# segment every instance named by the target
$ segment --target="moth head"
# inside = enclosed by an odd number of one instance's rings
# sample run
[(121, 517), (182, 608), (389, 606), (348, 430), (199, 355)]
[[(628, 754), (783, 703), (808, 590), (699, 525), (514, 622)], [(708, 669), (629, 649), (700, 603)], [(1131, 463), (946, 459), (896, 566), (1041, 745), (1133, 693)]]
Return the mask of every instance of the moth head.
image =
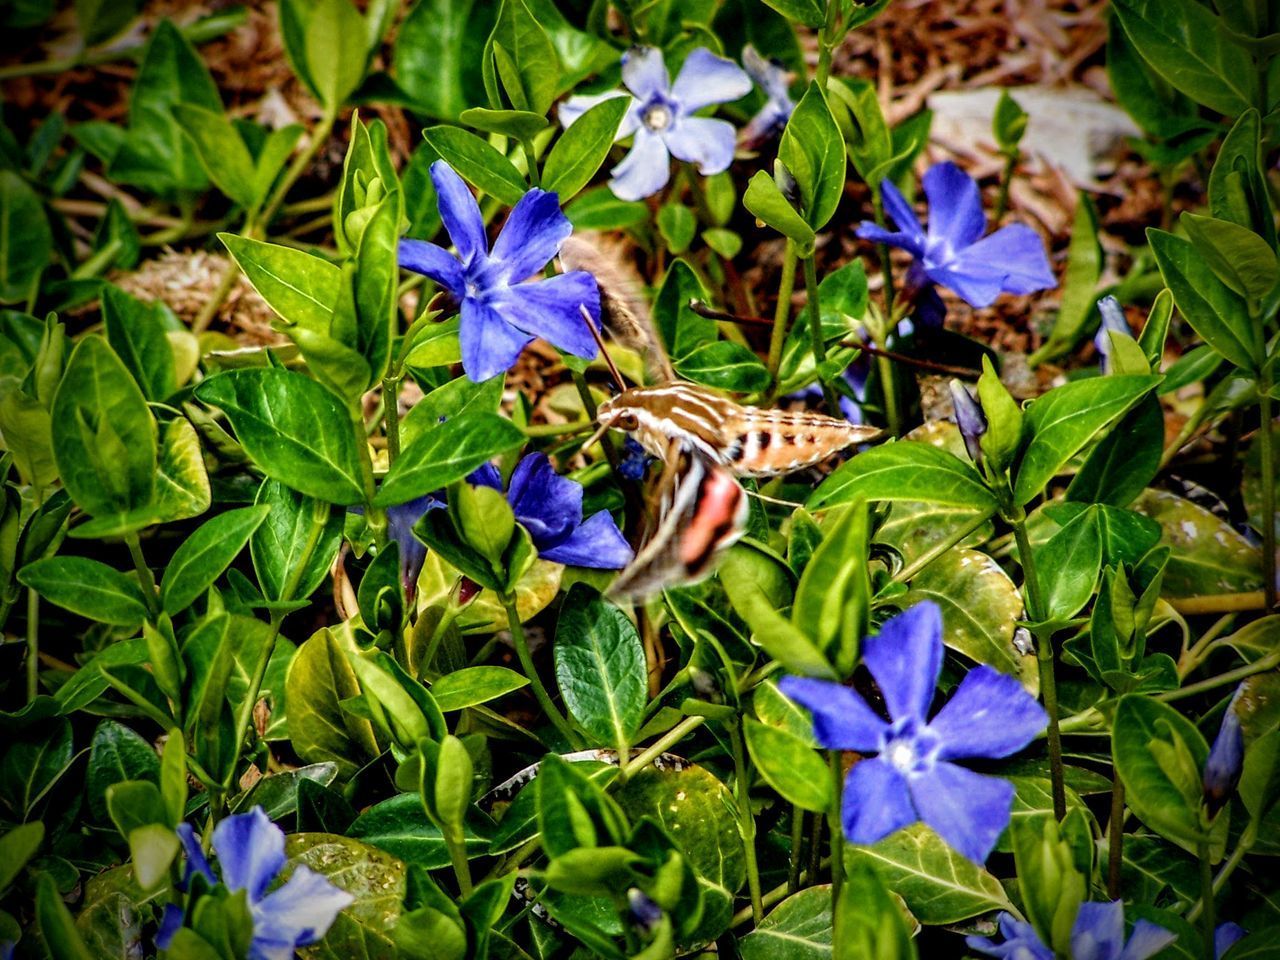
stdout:
[(639, 426), (640, 421), (634, 401), (629, 395), (630, 391), (625, 392), (609, 398), (601, 403), (597, 409), (597, 421), (602, 429), (616, 429), (628, 432), (636, 430)]

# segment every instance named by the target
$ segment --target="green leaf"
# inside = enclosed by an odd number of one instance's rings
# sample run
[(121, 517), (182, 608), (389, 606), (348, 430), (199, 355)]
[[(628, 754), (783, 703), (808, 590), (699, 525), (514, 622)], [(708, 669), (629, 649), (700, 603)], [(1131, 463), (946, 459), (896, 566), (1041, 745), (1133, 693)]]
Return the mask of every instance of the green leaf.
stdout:
[(431, 684), (430, 690), (442, 712), (456, 711), (489, 702), (528, 685), (529, 681), (526, 677), (506, 667), (488, 665), (462, 668), (445, 675)]
[(436, 126), (424, 130), (423, 134), (428, 144), (464, 178), (483, 192), (494, 197), (507, 206), (515, 206), (528, 188), (524, 179), (509, 159), (484, 140), (458, 127)]
[(166, 334), (165, 307), (159, 303), (144, 303), (115, 286), (109, 284), (103, 287), (102, 310), (108, 342), (117, 355), (125, 364), (149, 401), (158, 402), (166, 400), (177, 387), (173, 349)]
[(982, 663), (1017, 678), (1028, 691), (1034, 694), (1039, 690), (1038, 666), (1034, 652), (1021, 653), (1014, 640), (1017, 624), (1022, 616), (1022, 598), (1017, 587), (1000, 566), (988, 556), (976, 550), (955, 548), (939, 556), (910, 580), (910, 593), (898, 603), (905, 608), (926, 598), (938, 603), (942, 612), (944, 645), (978, 663)]
[(1229, 221), (1184, 212), (1179, 219), (1196, 250), (1218, 279), (1236, 294), (1244, 299), (1251, 314), (1256, 315), (1261, 311), (1261, 301), (1271, 292), (1280, 276), (1280, 265), (1270, 245), (1252, 230)]
[(409, 447), (420, 435), (433, 429), (443, 420), (456, 419), (464, 415), (481, 413), (494, 414), (498, 413), (504, 385), (504, 377), (496, 376), (481, 383), (476, 383), (465, 377), (456, 378), (433, 390), (421, 399), (400, 422), (402, 447)]
[(757, 927), (741, 939), (738, 945), (742, 960), (824, 960), (833, 956), (833, 931), (831, 906), (831, 886), (824, 884), (804, 889), (782, 901), (767, 914)]
[(277, 368), (231, 370), (203, 381), (196, 389), (197, 398), (225, 412), (246, 452), (267, 476), (280, 481), (301, 493), (344, 506), (364, 500), (361, 466), (352, 421), (338, 398), (324, 386), (300, 374)]
[(1096, 509), (1089, 507), (1068, 523), (1035, 552), (1036, 569), (1052, 572), (1047, 578), (1043, 613), (1046, 621), (1057, 622), (1066, 621), (1080, 611), (1092, 596), (1097, 584), (1102, 560), (1102, 545)]
[(502, 107), (498, 87), (499, 78), (513, 108), (544, 115), (557, 95), (561, 66), (557, 52), (546, 32), (522, 0), (503, 0), (485, 48), (482, 64), (484, 85), (492, 108)]
[(586, 111), (563, 133), (549, 154), (543, 166), (542, 188), (557, 193), (562, 203), (574, 197), (590, 181), (606, 158), (615, 139), (623, 117), (631, 104), (628, 97), (614, 97), (597, 104)]
[(397, 956), (391, 939), (393, 927), (401, 912), (406, 890), (406, 865), (400, 859), (359, 840), (322, 833), (303, 833), (287, 836), (285, 851), (289, 859), (281, 876), (286, 883), (294, 868), (306, 866), (352, 896), (355, 900), (339, 914), (321, 942), (303, 949), (309, 960), (349, 960), (353, 957), (388, 958)]
[(52, 236), (48, 221), (38, 196), (15, 170), (0, 170), (0, 304), (25, 302), (34, 294), (40, 275), (49, 262), (52, 249)]
[(907, 500), (969, 508), (989, 515), (995, 512), (997, 502), (972, 465), (945, 451), (925, 443), (897, 441), (872, 448), (853, 457), (821, 482), (807, 501), (808, 509), (825, 508), (862, 499), (872, 502)]
[(913, 928), (919, 927), (899, 897), (888, 889), (873, 869), (864, 864), (850, 872), (840, 890), (839, 898), (835, 905), (835, 938), (834, 955), (841, 957), (873, 957), (877, 960), (915, 960), (917, 954), (912, 939)]
[[(346, 831), (348, 836), (372, 845), (410, 864), (431, 870), (447, 867), (450, 863), (449, 851), (439, 827), (426, 818), (419, 795), (405, 792), (373, 805), (359, 815)], [(482, 855), (487, 851), (492, 827), (484, 818), (478, 816), (467, 819), (463, 842), (470, 858)]]
[(777, 11), (789, 20), (815, 29), (823, 26), (825, 22), (825, 12), (822, 5), (816, 0), (766, 0), (767, 5)]
[(224, 195), (246, 209), (251, 208), (264, 198), (259, 194), (254, 162), (244, 141), (232, 123), (221, 110), (212, 110), (203, 106), (179, 103), (172, 107), (173, 114), (183, 132), (189, 137), (206, 174)]
[(912, 914), (922, 923), (932, 925), (954, 923), (992, 910), (1009, 909), (1010, 903), (998, 880), (983, 868), (976, 865), (951, 849), (926, 825), (918, 823), (893, 833), (885, 839), (869, 846), (849, 845), (846, 849), (846, 862), (851, 870), (864, 863), (870, 865), (888, 887), (903, 898)]
[(768, 173), (762, 170), (756, 172), (750, 180), (743, 197), (744, 206), (760, 221), (793, 241), (796, 245), (798, 254), (803, 257), (811, 255), (815, 240), (814, 230), (786, 198)]
[(18, 581), (39, 593), (46, 600), (80, 615), (99, 622), (136, 627), (146, 618), (147, 610), (144, 594), (132, 579), (102, 563), (85, 557), (59, 556), (36, 561), (18, 572)]
[(418, 0), (397, 29), (392, 56), (393, 71), (397, 82), (412, 100), (414, 110), (441, 120), (456, 120), (463, 110), (480, 102), (477, 96), (482, 87), (480, 64), (484, 40), (473, 28), (478, 18), (474, 0)]
[[(123, 30), (137, 14), (140, 3), (136, 0), (123, 0), (123, 2), (110, 2), (110, 0), (75, 0), (74, 5), (77, 25), (81, 36), (86, 47), (91, 47), (110, 39)], [(5, 13), (10, 17), (20, 10), (22, 5), (16, 4)]]
[(687, 207), (678, 203), (667, 203), (660, 208), (656, 219), (659, 230), (670, 253), (677, 256), (685, 252), (696, 236), (697, 222), (692, 211)]
[(483, 413), (468, 413), (425, 431), (403, 450), (389, 471), (374, 501), (377, 506), (394, 506), (462, 479), (493, 457), (521, 446), (525, 440), (523, 432), (508, 420), (495, 414)]
[(617, 607), (583, 584), (575, 584), (564, 599), (556, 629), (554, 655), (557, 682), (570, 714), (597, 743), (624, 751), (629, 748), (644, 717), (648, 689), (646, 660), (642, 644), (634, 623)]
[(364, 18), (349, 0), (317, 0), (309, 11), (305, 28), (304, 45), (309, 76), (327, 113), (334, 116), (363, 80), (368, 60), (368, 38)]
[(845, 159), (844, 140), (817, 82), (813, 81), (793, 111), (780, 140), (777, 156), (795, 179), (800, 191), (804, 219), (813, 231), (820, 230), (832, 218), (843, 192), (845, 180)]
[(1228, 116), (1237, 116), (1256, 103), (1256, 72), (1238, 69), (1249, 55), (1229, 40), (1218, 19), (1208, 8), (1193, 0), (1117, 0), (1114, 9), (1126, 32), (1143, 59), (1170, 84), (1197, 102)]
[(57, 718), (28, 731), (16, 740), (11, 736), (0, 762), (0, 802), (8, 809), (10, 821), (25, 821), (31, 819), (49, 792), (68, 770), (74, 761), (72, 731), (69, 721), (64, 718)]
[(343, 781), (352, 776), (363, 763), (362, 757), (372, 757), (380, 753), (370, 722), (342, 708), (342, 702), (361, 694), (359, 684), (335, 633), (326, 628), (318, 631), (299, 647), (290, 665), (286, 680), (286, 700), (289, 705), (289, 732), (293, 748), (303, 759), (313, 763), (334, 762)]
[(224, 233), (219, 237), (248, 279), (271, 308), (286, 324), (317, 333), (328, 333), (342, 284), (342, 272), (340, 268), (322, 258), (298, 249)]
[(1213, 274), (1212, 269), (1198, 255), (1190, 242), (1163, 231), (1148, 229), (1147, 237), (1165, 283), (1172, 292), (1177, 307), (1198, 335), (1233, 364), (1246, 370), (1256, 370), (1261, 360), (1261, 344), (1250, 320), (1246, 304)]
[(1016, 153), (1018, 145), (1025, 133), (1028, 120), (1028, 115), (1006, 89), (1002, 88), (993, 116), (993, 134), (998, 147), (1005, 153)]
[(869, 618), (871, 589), (866, 565), (848, 562), (849, 557), (866, 556), (868, 548), (868, 516), (864, 504), (856, 502), (829, 521), (820, 544), (815, 548), (806, 564), (797, 587), (791, 616), (792, 622), (809, 634), (833, 662), (839, 675), (849, 675), (856, 664), (859, 639), (865, 634)]
[(1269, 194), (1262, 172), (1261, 145), (1261, 121), (1257, 111), (1250, 109), (1241, 115), (1223, 142), (1211, 171), (1208, 187), (1209, 208), (1214, 217), (1235, 223), (1258, 234), (1271, 246), (1276, 244), (1276, 232)]
[(1122, 416), (1160, 382), (1157, 376), (1115, 375), (1072, 382), (1052, 390), (1032, 403), (1026, 414), (1025, 427), (1031, 437), (1017, 469), (1014, 493), (1016, 502), (1021, 505), (1039, 495), (1063, 466), (1097, 434)]
[(115, 783), (128, 780), (146, 780), (158, 782), (161, 761), (152, 745), (128, 727), (108, 719), (100, 722), (93, 735), (85, 781), (85, 791), (90, 810), (96, 819), (105, 823), (108, 816), (105, 796), (107, 788)]
[(178, 547), (165, 571), (160, 591), (161, 606), (165, 612), (174, 615), (191, 605), (221, 574), (242, 551), (253, 534), (272, 511), (271, 505), (261, 504), (226, 512), (204, 523)]
[(1245, 592), (1263, 588), (1261, 551), (1230, 524), (1200, 506), (1166, 491), (1148, 489), (1134, 504), (1134, 509), (1158, 522), (1162, 530), (1162, 540), (1172, 548), (1163, 579), (1162, 595), (1173, 598)]
[(88, 336), (81, 340), (72, 353), (51, 409), (54, 454), (64, 486), (77, 504), (91, 515), (125, 513), (151, 502), (157, 461), (156, 426), (141, 390), (118, 357), (100, 336)]
[(179, 839), (172, 829), (161, 824), (148, 824), (131, 830), (127, 838), (134, 872), (139, 888), (145, 892), (151, 891), (164, 880), (181, 847)]
[(71, 915), (62, 899), (53, 876), (48, 873), (42, 873), (37, 882), (37, 891), (35, 901), (35, 915), (36, 925), (53, 960), (93, 960), (78, 931)]
[(1201, 776), (1209, 749), (1203, 737), (1193, 724), (1172, 707), (1151, 698), (1128, 694), (1118, 701), (1112, 729), (1112, 750), (1117, 772), (1124, 784), (1126, 802), (1143, 823), (1167, 839), (1195, 853), (1198, 844), (1207, 840), (1200, 813), (1202, 787)]
[(250, 545), (254, 568), (264, 596), (270, 601), (300, 600), (309, 596), (326, 577), (342, 541), (343, 513), (332, 508), (328, 503), (299, 494), (278, 481), (266, 480), (259, 489), (255, 503), (271, 507), (266, 519), (252, 534)]
[(6, 891), (38, 850), (44, 840), (45, 828), (42, 821), (37, 820), (16, 826), (6, 832), (0, 839), (0, 891)]
[(648, 220), (650, 211), (644, 203), (636, 201), (625, 201), (617, 198), (606, 185), (580, 193), (566, 208), (564, 212), (576, 230), (618, 230), (637, 225)]
[(769, 785), (788, 801), (806, 810), (825, 813), (831, 806), (831, 778), (824, 758), (802, 739), (784, 729), (766, 725), (746, 717), (743, 722), (746, 745), (756, 769)]
[(762, 391), (768, 386), (769, 380), (767, 369), (753, 350), (731, 341), (716, 341), (702, 344), (676, 360), (674, 365), (678, 374), (694, 382), (732, 392), (748, 393)]
[(1029, 361), (1034, 365), (1044, 360), (1056, 358), (1070, 351), (1081, 338), (1091, 317), (1095, 316), (1098, 284), (1103, 267), (1102, 252), (1098, 239), (1097, 210), (1088, 194), (1080, 192), (1068, 252), (1068, 262), (1059, 309), (1047, 340), (1032, 356)]
[(1126, 506), (1153, 480), (1159, 469), (1164, 443), (1164, 420), (1161, 406), (1156, 396), (1147, 396), (1103, 436), (1102, 440), (1091, 450), (1067, 489), (1066, 498), (1071, 501), (1108, 504), (1119, 507)]

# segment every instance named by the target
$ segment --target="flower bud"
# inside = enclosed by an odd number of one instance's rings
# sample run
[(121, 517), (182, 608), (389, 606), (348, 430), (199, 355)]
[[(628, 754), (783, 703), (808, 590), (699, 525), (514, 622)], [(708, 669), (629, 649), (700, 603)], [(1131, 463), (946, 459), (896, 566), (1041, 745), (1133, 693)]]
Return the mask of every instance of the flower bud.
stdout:
[(953, 378), (950, 382), (950, 390), (955, 412), (955, 417), (970, 457), (975, 464), (981, 461), (980, 438), (986, 433), (988, 424), (981, 406), (964, 385)]
[(1122, 307), (1114, 296), (1107, 296), (1097, 302), (1102, 321), (1094, 340), (1095, 347), (1100, 355), (1103, 372), (1106, 372), (1112, 348), (1110, 333), (1114, 332), (1133, 336)]
[(1229, 800), (1241, 777), (1244, 748), (1240, 720), (1235, 710), (1234, 698), (1224, 714), (1218, 734), (1213, 743), (1205, 766), (1203, 780), (1204, 800), (1211, 816), (1216, 815)]
[(633, 887), (627, 891), (628, 911), (631, 921), (645, 935), (652, 933), (662, 919), (663, 911), (659, 905), (639, 888)]

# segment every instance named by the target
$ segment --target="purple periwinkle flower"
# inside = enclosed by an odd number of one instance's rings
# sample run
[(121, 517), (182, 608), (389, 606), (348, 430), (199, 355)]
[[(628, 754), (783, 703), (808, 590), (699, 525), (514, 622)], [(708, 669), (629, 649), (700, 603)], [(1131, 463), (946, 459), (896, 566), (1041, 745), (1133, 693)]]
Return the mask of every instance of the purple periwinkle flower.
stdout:
[(815, 737), (824, 748), (856, 751), (867, 757), (854, 765), (844, 783), (841, 819), (848, 842), (871, 844), (916, 821), (924, 821), (958, 852), (976, 863), (984, 862), (1009, 820), (1015, 790), (1005, 779), (978, 774), (953, 762), (961, 759), (1006, 757), (1025, 747), (1048, 723), (1043, 707), (1013, 678), (982, 664), (969, 671), (948, 703), (930, 720), (927, 715), (941, 669), (943, 655), (941, 610), (935, 602), (924, 601), (885, 622), (879, 633), (863, 641), (862, 659), (881, 689), (890, 719), (886, 723), (855, 691), (838, 683), (790, 676), (780, 682), (783, 693), (812, 712)]
[(929, 203), (928, 230), (922, 229), (911, 206), (889, 179), (880, 184), (885, 208), (898, 230), (892, 231), (866, 220), (857, 228), (858, 237), (906, 249), (915, 259), (907, 285), (920, 289), (932, 284), (947, 286), (973, 307), (988, 307), (1000, 293), (1027, 294), (1057, 285), (1040, 238), (1029, 226), (1018, 224), (1007, 225), (984, 237), (986, 220), (977, 183), (952, 162), (942, 162), (931, 167), (923, 177), (923, 188)]
[[(601, 510), (583, 521), (583, 488), (578, 482), (557, 475), (545, 453), (534, 453), (523, 457), (511, 475), (506, 495), (517, 520), (529, 533), (541, 558), (564, 564), (601, 569), (621, 569), (635, 556), (608, 511)], [(489, 486), (501, 491), (501, 478), (496, 468), (485, 464), (469, 477), (470, 483)]]
[(1101, 318), (1101, 323), (1093, 342), (1100, 357), (1100, 363), (1103, 373), (1107, 372), (1112, 346), (1109, 334), (1113, 332), (1131, 336), (1132, 332), (1121, 306), (1115, 297), (1110, 295), (1097, 301), (1097, 305)]
[(1216, 814), (1226, 805), (1237, 786), (1241, 777), (1244, 751), (1243, 736), (1240, 719), (1235, 709), (1239, 689), (1223, 715), (1218, 733), (1212, 745), (1203, 773), (1203, 790), (1205, 803), (1211, 816)]
[(981, 462), (981, 438), (987, 431), (988, 423), (980, 403), (961, 382), (953, 378), (949, 385), (956, 421), (964, 441), (967, 452), (974, 463)]
[(388, 537), (398, 545), (400, 578), (408, 600), (411, 604), (416, 592), (417, 581), (426, 557), (427, 547), (413, 532), (413, 527), (424, 514), (435, 509), (443, 509), (447, 507), (444, 490), (439, 490), (387, 509)]
[(597, 355), (596, 341), (583, 314), (584, 308), (594, 323), (599, 323), (599, 294), (594, 278), (584, 271), (574, 271), (533, 282), (522, 282), (538, 275), (555, 256), (573, 228), (560, 209), (557, 194), (531, 188), (514, 207), (490, 251), (479, 206), (464, 182), (445, 161), (437, 161), (430, 167), (441, 217), (457, 252), (455, 256), (437, 244), (404, 238), (399, 244), (399, 265), (427, 276), (451, 294), (460, 307), (460, 341), (463, 368), (470, 379), (479, 383), (511, 368), (526, 345), (538, 336), (566, 352), (589, 360)]
[(618, 472), (623, 478), (634, 481), (642, 481), (646, 473), (650, 462), (653, 458), (646, 452), (641, 444), (629, 435), (624, 442), (623, 456), (619, 463)]
[[(1146, 960), (1174, 942), (1176, 935), (1147, 920), (1137, 920), (1127, 943), (1125, 939), (1124, 906), (1122, 900), (1103, 903), (1082, 903), (1072, 928), (1070, 956), (1073, 960)], [(999, 928), (1004, 940), (999, 944), (988, 938), (972, 936), (966, 938), (966, 944), (981, 955), (1012, 960), (1054, 960), (1055, 953), (1042, 942), (1030, 923), (1018, 920), (1004, 912), (999, 919)]]
[(724, 172), (732, 162), (736, 135), (730, 122), (695, 115), (702, 108), (739, 99), (751, 91), (751, 80), (738, 65), (701, 47), (689, 53), (676, 79), (671, 83), (661, 49), (635, 46), (622, 57), (622, 81), (628, 92), (614, 91), (601, 95), (572, 97), (559, 107), (559, 121), (567, 128), (589, 108), (604, 99), (630, 95), (632, 103), (616, 134), (619, 140), (634, 135), (633, 146), (623, 161), (614, 168), (609, 185), (614, 194), (623, 200), (637, 200), (652, 195), (667, 184), (670, 174), (669, 156), (695, 165), (703, 176)]
[(1247, 935), (1247, 931), (1237, 923), (1227, 922), (1220, 925), (1215, 929), (1214, 940), (1214, 953), (1216, 960), (1220, 960), (1232, 946)]
[[(253, 935), (248, 960), (292, 960), (297, 948), (319, 942), (342, 910), (355, 901), (352, 895), (331, 883), (328, 879), (299, 864), (285, 883), (271, 892), (267, 891), (285, 865), (284, 832), (272, 822), (259, 805), (247, 813), (227, 817), (215, 827), (211, 843), (220, 868), (221, 881), (231, 892), (245, 890), (253, 922)], [(177, 831), (187, 857), (186, 880), (198, 873), (212, 886), (219, 883), (190, 824), (180, 824)], [(157, 939), (157, 946), (165, 950), (184, 921), (180, 911), (166, 907)]]
[(740, 132), (740, 139), (747, 148), (754, 149), (771, 139), (780, 135), (790, 117), (795, 105), (789, 94), (791, 75), (780, 62), (763, 56), (749, 43), (743, 50), (742, 61), (746, 72), (767, 98), (765, 103)]

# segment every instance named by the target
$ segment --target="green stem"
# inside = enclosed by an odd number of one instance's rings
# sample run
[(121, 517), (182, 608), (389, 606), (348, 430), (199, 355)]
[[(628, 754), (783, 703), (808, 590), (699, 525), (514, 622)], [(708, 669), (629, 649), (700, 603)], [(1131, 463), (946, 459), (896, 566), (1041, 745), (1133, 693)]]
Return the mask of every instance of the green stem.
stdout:
[(1118, 775), (1113, 773), (1110, 818), (1108, 824), (1108, 895), (1113, 900), (1119, 899), (1122, 860), (1123, 855), (1124, 819), (1124, 786)]
[(803, 842), (804, 811), (793, 803), (790, 837), (790, 855), (787, 888), (788, 895), (798, 890), (801, 871), (801, 858)]
[(207, 329), (236, 284), (240, 274), (240, 269), (235, 260), (229, 259), (223, 274), (218, 285), (210, 296), (205, 302), (191, 324), (191, 332), (198, 334)]
[(755, 830), (755, 821), (751, 811), (749, 791), (750, 787), (749, 775), (740, 723), (728, 725), (735, 769), (739, 826), (744, 846), (753, 919), (757, 927), (763, 918), (762, 892), (756, 855)]
[(826, 350), (821, 327), (820, 298), (814, 257), (811, 256), (803, 259), (807, 301), (807, 312), (812, 352), (829, 413), (833, 416), (840, 416), (840, 410), (836, 394), (821, 372), (826, 360)]
[(1214, 881), (1209, 846), (1206, 841), (1197, 845), (1201, 882), (1200, 919), (1203, 927), (1205, 957), (1211, 960), (1215, 957), (1214, 940), (1216, 921), (1216, 911)]
[(889, 358), (883, 355), (877, 355), (876, 361), (879, 372), (886, 422), (890, 434), (895, 437), (900, 436), (901, 428), (901, 421), (898, 407), (895, 376), (893, 366)]
[(830, 834), (830, 848), (833, 912), (838, 901), (844, 879), (843, 834), (840, 818), (843, 779), (841, 765), (841, 753), (837, 749), (828, 752), (828, 760), (831, 776), (832, 798), (832, 807), (828, 814)]
[(526, 676), (529, 680), (536, 700), (548, 719), (570, 746), (576, 746), (580, 739), (565, 717), (555, 705), (542, 682), (531, 654), (526, 635), (522, 626), (514, 596), (508, 594), (503, 597), (504, 608), (507, 615), (509, 628), (519, 661)]
[(821, 845), (823, 828), (826, 818), (816, 814), (813, 818), (809, 854), (809, 863), (807, 873), (810, 879), (816, 878), (822, 862)]
[(767, 361), (769, 374), (774, 383), (772, 390), (776, 390), (776, 382), (785, 343), (796, 272), (797, 256), (796, 246), (792, 240), (786, 240), (782, 270)]
[(840, 20), (841, 0), (827, 0), (826, 11), (826, 19), (819, 40), (819, 57), (815, 77), (819, 89), (825, 93), (830, 74), (833, 49), (836, 43)]
[(152, 573), (146, 562), (137, 533), (133, 532), (126, 535), (125, 539), (149, 610), (154, 617), (159, 611), (156, 583)]
[(1001, 179), (995, 216), (993, 223), (998, 225), (1008, 208), (1009, 194), (1012, 180), (1014, 176), (1018, 160), (1018, 154), (1016, 150), (1007, 155)]
[(460, 828), (452, 827), (444, 831), (444, 836), (450, 857), (452, 868), (458, 883), (461, 896), (465, 898), (470, 896), (473, 888), (469, 861), (467, 857), (465, 846), (465, 837)]
[(949, 551), (983, 525), (988, 518), (981, 516), (961, 527), (926, 551), (892, 577), (893, 583), (905, 583), (938, 558)]
[(1156, 694), (1154, 698), (1167, 702), (1182, 699), (1238, 682), (1251, 676), (1268, 671), (1280, 665), (1280, 651), (1276, 651), (1251, 663), (1208, 679), (1174, 690)]
[[(764, 894), (762, 898), (763, 904), (766, 908), (771, 907), (785, 899), (790, 893), (788, 883), (784, 882)], [(829, 858), (817, 858), (800, 880), (804, 883), (814, 883), (817, 879), (819, 870), (828, 864)], [(733, 916), (731, 928), (735, 929), (745, 923), (752, 918), (752, 911), (750, 907), (745, 907)], [(822, 817), (815, 817), (816, 821), (820, 822)]]
[(1262, 431), (1258, 439), (1260, 445), (1261, 461), (1263, 539), (1263, 575), (1267, 612), (1273, 611), (1277, 602), (1276, 473), (1273, 427), (1273, 401), (1271, 395), (1273, 379), (1269, 366), (1264, 365), (1264, 373), (1260, 381)]
[(521, 146), (526, 159), (528, 170), (528, 176), (532, 187), (537, 188), (541, 187), (540, 176), (536, 154), (532, 141), (525, 139), (521, 141)]
[(706, 722), (706, 716), (691, 716), (685, 718), (651, 745), (631, 759), (625, 771), (612, 781), (611, 785), (621, 786), (677, 743)]
[(382, 384), (383, 403), (386, 428), (388, 460), (388, 468), (393, 464), (400, 454), (400, 439), (398, 405), (398, 379), (384, 378)]
[(357, 402), (352, 404), (349, 411), (354, 432), (354, 438), (360, 460), (365, 503), (365, 519), (379, 548), (385, 547), (388, 541), (386, 508), (374, 506), (376, 488), (371, 456), (369, 450), (367, 428), (362, 411)]
[(290, 189), (306, 170), (316, 155), (327, 144), (337, 116), (327, 113), (312, 131), (307, 147), (296, 156), (268, 199), (263, 205), (260, 214), (253, 218), (256, 224), (267, 227), (278, 211)]
[(30, 702), (36, 698), (39, 692), (39, 596), (34, 589), (27, 588), (27, 628), (26, 635), (27, 657), (26, 670), (27, 692), (27, 701)]
[(284, 612), (274, 612), (270, 621), (271, 632), (260, 653), (249, 682), (248, 689), (235, 718), (236, 748), (223, 785), (224, 791), (229, 793), (235, 781), (236, 772), (252, 721), (253, 710), (258, 699), (268, 666), (279, 636), (284, 616)]

